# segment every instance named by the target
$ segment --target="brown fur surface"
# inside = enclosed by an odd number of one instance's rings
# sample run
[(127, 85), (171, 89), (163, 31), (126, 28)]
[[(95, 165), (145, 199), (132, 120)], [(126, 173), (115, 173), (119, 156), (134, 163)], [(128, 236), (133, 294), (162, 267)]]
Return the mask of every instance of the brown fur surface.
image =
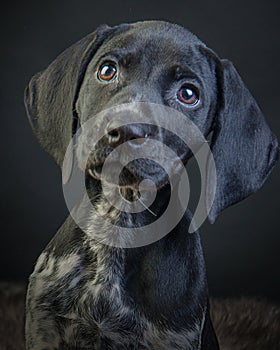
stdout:
[[(213, 322), (220, 344), (221, 350), (276, 350), (280, 349), (280, 307), (261, 300), (242, 298), (241, 299), (211, 300), (211, 314)], [(25, 285), (11, 283), (0, 283), (0, 350), (24, 350), (24, 315)]]
[(0, 285), (0, 350), (24, 350), (24, 319), (25, 297), (25, 286), (23, 285), (12, 283), (5, 283), (1, 282)]
[(213, 324), (219, 340), (221, 350), (276, 350), (280, 349), (280, 309), (279, 305), (274, 305), (262, 300), (242, 298), (241, 299), (211, 300), (211, 313)]

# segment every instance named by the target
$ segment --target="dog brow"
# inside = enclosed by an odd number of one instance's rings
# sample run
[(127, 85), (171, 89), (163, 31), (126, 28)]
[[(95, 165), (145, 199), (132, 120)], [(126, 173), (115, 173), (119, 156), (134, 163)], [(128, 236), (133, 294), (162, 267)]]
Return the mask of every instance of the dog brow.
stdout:
[(134, 49), (130, 49), (130, 50), (123, 48), (122, 49), (118, 49), (110, 51), (105, 54), (100, 58), (103, 59), (114, 57), (115, 58), (123, 64), (125, 65), (126, 64), (132, 59), (132, 57), (136, 56), (136, 50)]

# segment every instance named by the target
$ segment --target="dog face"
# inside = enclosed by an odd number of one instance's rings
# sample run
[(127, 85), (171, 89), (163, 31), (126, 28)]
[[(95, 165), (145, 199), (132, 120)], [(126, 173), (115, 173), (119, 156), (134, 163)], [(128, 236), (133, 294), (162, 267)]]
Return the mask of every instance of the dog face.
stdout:
[[(221, 59), (194, 35), (182, 27), (164, 22), (150, 21), (111, 28), (104, 26), (80, 41), (62, 54), (44, 71), (33, 78), (26, 91), (26, 107), (35, 132), (42, 144), (61, 166), (66, 148), (77, 126), (77, 120), (82, 125), (98, 113), (115, 106), (136, 102), (154, 103), (167, 106), (183, 113), (194, 122), (205, 136), (212, 132), (211, 147), (217, 171), (217, 191), (209, 217), (212, 223), (223, 209), (241, 200), (257, 190), (263, 183), (276, 162), (278, 151), (277, 141), (267, 125), (259, 108), (231, 63)], [(188, 148), (168, 132), (156, 127), (157, 115), (151, 115), (154, 126), (139, 124), (135, 124), (120, 128), (114, 128), (114, 118), (105, 115), (101, 120), (96, 119), (96, 127), (108, 132), (91, 154), (88, 164), (88, 168), (94, 176), (98, 178), (98, 172), (110, 152), (120, 143), (127, 141), (131, 142), (130, 148), (136, 150), (142, 146), (135, 139), (155, 138), (170, 146), (185, 163), (190, 155)], [(157, 178), (159, 187), (165, 183), (166, 175), (160, 167), (145, 160), (140, 160), (126, 168), (125, 180), (131, 176), (131, 181), (149, 177)], [(206, 187), (209, 196), (211, 192), (211, 180)], [(210, 163), (208, 173), (210, 179), (212, 170)], [(126, 113), (136, 113), (128, 109)]]
[[(117, 34), (106, 41), (98, 50), (88, 65), (76, 104), (76, 110), (82, 125), (89, 119), (96, 116), (100, 111), (121, 105), (136, 102), (154, 103), (167, 106), (186, 114), (199, 127), (203, 134), (208, 135), (216, 107), (217, 83), (215, 76), (215, 66), (211, 67), (203, 50), (204, 45), (192, 34), (180, 27), (163, 23), (152, 22), (134, 25), (124, 33)], [(167, 145), (185, 162), (190, 154), (188, 148), (175, 136), (159, 127), (139, 124), (114, 129), (114, 117), (109, 114), (95, 120), (95, 125), (102, 131), (109, 130), (109, 137), (104, 137), (92, 153), (88, 166), (95, 177), (99, 178), (99, 172), (105, 160), (113, 149), (124, 142), (129, 141), (126, 151), (136, 155), (141, 146), (136, 140), (134, 146), (132, 141), (138, 138), (156, 139)], [(119, 181), (126, 185), (136, 183), (144, 179), (151, 178), (160, 188), (168, 179), (167, 174), (160, 166), (148, 159), (139, 159), (126, 166)], [(149, 118), (154, 125), (158, 125), (157, 115), (149, 109)], [(91, 135), (87, 135), (87, 142), (82, 142), (85, 148), (91, 145)], [(129, 107), (118, 113), (138, 113)], [(161, 149), (153, 146), (153, 154), (160, 156)], [(121, 160), (123, 154), (119, 153), (116, 162)], [(90, 154), (87, 149), (83, 154)], [(164, 167), (168, 167), (167, 161)], [(171, 161), (169, 168), (173, 165)]]

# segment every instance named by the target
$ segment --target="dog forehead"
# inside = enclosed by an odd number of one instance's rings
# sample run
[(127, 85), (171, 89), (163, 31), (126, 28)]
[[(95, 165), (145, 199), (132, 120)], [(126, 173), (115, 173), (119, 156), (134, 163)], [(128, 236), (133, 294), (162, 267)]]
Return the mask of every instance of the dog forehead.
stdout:
[(134, 36), (136, 40), (142, 40), (146, 41), (150, 39), (151, 40), (161, 44), (166, 42), (172, 44), (179, 45), (177, 46), (192, 45), (202, 43), (200, 39), (193, 34), (192, 32), (185, 28), (176, 24), (171, 23), (162, 21), (144, 21), (132, 24), (125, 34), (129, 34)]
[(158, 21), (142, 21), (130, 25), (127, 30), (110, 37), (109, 39), (105, 41), (98, 51), (96, 56), (97, 58), (117, 49), (123, 50), (123, 54), (132, 52), (140, 56), (144, 56), (152, 58), (157, 58), (165, 61), (172, 60), (173, 63), (177, 60), (181, 61), (185, 56), (189, 60), (196, 57), (200, 54), (198, 47), (205, 44), (188, 30), (178, 25), (166, 22)]

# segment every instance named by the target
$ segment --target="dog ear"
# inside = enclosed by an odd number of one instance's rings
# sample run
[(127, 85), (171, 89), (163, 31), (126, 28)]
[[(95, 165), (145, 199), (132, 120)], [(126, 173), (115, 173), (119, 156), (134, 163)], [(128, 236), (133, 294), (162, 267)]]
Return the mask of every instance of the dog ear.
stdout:
[[(61, 168), (67, 147), (78, 126), (78, 117), (75, 108), (75, 104), (88, 64), (105, 39), (117, 32), (127, 29), (128, 25), (123, 25), (111, 28), (103, 24), (95, 31), (76, 43), (66, 50), (59, 56), (43, 71), (34, 76), (25, 90), (25, 104), (28, 116), (33, 130), (39, 141), (43, 147), (53, 158)], [(71, 169), (71, 165), (67, 168)]]
[(214, 165), (216, 169), (217, 185), (214, 201), (209, 214), (209, 220), (212, 224), (216, 219), (220, 212), (229, 206), (242, 200), (259, 189), (263, 184), (276, 162), (278, 157), (278, 144), (276, 138), (270, 130), (260, 109), (231, 62), (227, 60), (220, 60), (219, 97), (221, 104), (217, 113), (213, 133), (211, 147), (215, 165), (212, 163), (208, 163), (208, 177), (206, 187), (206, 199), (209, 204), (209, 199), (213, 194), (212, 181), (214, 173)]

